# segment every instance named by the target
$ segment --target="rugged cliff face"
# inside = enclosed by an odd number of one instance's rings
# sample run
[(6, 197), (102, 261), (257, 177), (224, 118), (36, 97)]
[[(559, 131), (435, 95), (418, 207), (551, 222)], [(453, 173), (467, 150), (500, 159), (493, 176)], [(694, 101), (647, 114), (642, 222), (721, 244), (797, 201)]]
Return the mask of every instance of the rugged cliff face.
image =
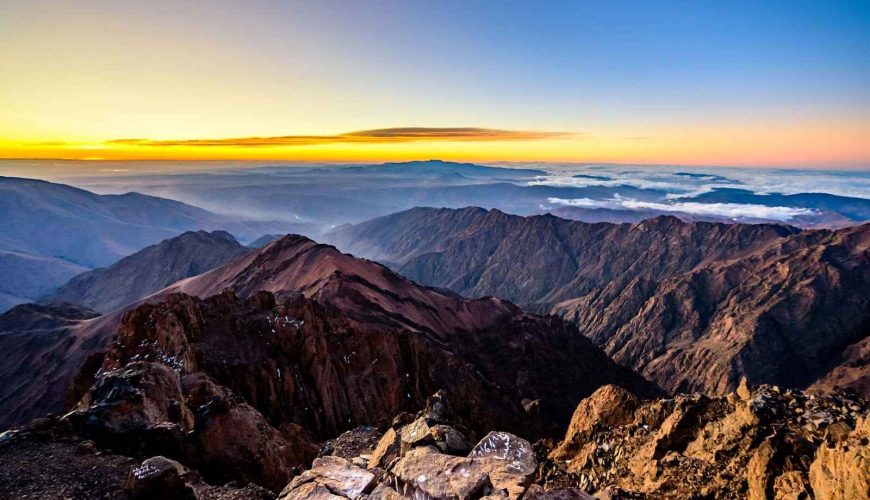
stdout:
[[(626, 287), (606, 287), (602, 292), (556, 305), (552, 311), (576, 323), (582, 331), (623, 365), (635, 367), (671, 391), (725, 393), (742, 377), (793, 387), (806, 387), (821, 379), (835, 379), (835, 384), (866, 391), (869, 373), (857, 367), (860, 347), (848, 347), (865, 341), (870, 331), (870, 225), (834, 231), (809, 231), (794, 235), (740, 259), (713, 263), (656, 283), (638, 279)], [(827, 375), (833, 371), (849, 373), (842, 376)]]
[(415, 209), (336, 231), (332, 239), (350, 250), (382, 257), (407, 277), (426, 284), (445, 287), (468, 296), (497, 295), (514, 301), (531, 310), (552, 312), (576, 324), (579, 330), (622, 364), (640, 371), (666, 389), (722, 394), (734, 388), (741, 375), (756, 383), (774, 383), (792, 387), (850, 387), (869, 394), (865, 344), (870, 328), (870, 224), (835, 230), (798, 230), (783, 226), (684, 222), (672, 217), (659, 217), (632, 224), (590, 224), (548, 216), (522, 217), (471, 208), (462, 210)]

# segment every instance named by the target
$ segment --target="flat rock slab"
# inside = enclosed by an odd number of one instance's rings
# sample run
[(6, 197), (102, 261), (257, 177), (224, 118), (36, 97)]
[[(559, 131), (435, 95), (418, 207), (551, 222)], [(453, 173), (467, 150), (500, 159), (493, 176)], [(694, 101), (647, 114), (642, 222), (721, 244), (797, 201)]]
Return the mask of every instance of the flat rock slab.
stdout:
[(411, 450), (396, 464), (392, 471), (395, 481), (395, 489), (403, 496), (417, 498), (475, 498), (483, 495), (491, 486), (488, 470), (483, 461), (441, 454), (429, 447), (419, 447)]
[[(294, 478), (285, 488), (279, 496), (279, 500), (291, 500), (299, 498), (321, 499), (344, 498), (353, 500), (362, 496), (369, 489), (376, 477), (370, 472), (353, 464), (347, 460), (336, 456), (326, 456), (316, 459), (313, 463), (311, 469)], [(332, 496), (323, 496), (328, 494)]]

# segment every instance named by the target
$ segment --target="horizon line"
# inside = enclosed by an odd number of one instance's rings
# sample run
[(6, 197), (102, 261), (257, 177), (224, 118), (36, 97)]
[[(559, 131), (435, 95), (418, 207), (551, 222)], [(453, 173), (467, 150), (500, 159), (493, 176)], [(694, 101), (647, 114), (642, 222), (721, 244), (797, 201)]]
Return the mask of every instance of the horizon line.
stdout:
[(247, 163), (289, 163), (301, 165), (349, 165), (374, 166), (392, 163), (396, 164), (437, 161), (447, 163), (464, 163), (484, 166), (507, 165), (527, 166), (537, 164), (558, 166), (565, 165), (635, 166), (644, 167), (694, 167), (705, 168), (794, 170), (859, 172), (864, 171), (870, 172), (870, 166), (861, 166), (857, 165), (853, 167), (835, 166), (763, 165), (740, 165), (689, 163), (678, 163), (610, 162), (572, 160), (566, 161), (534, 160), (447, 160), (436, 158), (405, 160), (305, 160), (283, 159), (226, 158), (91, 158), (39, 157), (0, 157), (0, 161), (56, 161), (90, 163), (114, 162), (155, 163), (175, 162), (194, 163), (215, 163), (224, 162)]

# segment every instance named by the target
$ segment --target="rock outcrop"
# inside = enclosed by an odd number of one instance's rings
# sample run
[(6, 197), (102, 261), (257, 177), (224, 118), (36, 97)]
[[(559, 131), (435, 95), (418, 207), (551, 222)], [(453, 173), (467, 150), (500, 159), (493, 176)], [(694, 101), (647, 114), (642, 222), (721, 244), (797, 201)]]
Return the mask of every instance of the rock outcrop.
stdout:
[(810, 468), (809, 477), (812, 488), (818, 498), (841, 500), (870, 497), (870, 436), (870, 419), (865, 416), (857, 422), (854, 431), (849, 432), (847, 427), (843, 426), (839, 435), (832, 434), (832, 439), (828, 440), (820, 447)]
[(867, 478), (868, 452), (866, 417), (870, 408), (864, 400), (847, 394), (818, 396), (771, 386), (761, 386), (752, 390), (744, 385), (739, 393), (717, 398), (694, 395), (678, 395), (675, 399), (644, 401), (626, 397), (615, 388), (602, 388), (580, 404), (565, 439), (552, 451), (541, 469), (541, 478), (547, 486), (577, 486), (592, 494), (622, 498), (869, 498)]
[[(870, 464), (869, 404), (857, 396), (841, 393), (819, 396), (772, 386), (751, 387), (743, 383), (739, 392), (718, 398), (681, 394), (672, 399), (642, 399), (613, 386), (605, 386), (580, 403), (561, 444), (548, 439), (531, 443), (511, 433), (493, 430), (469, 447), (449, 446), (450, 439), (470, 432), (455, 422), (454, 402), (443, 390), (428, 398), (425, 407), (416, 414), (399, 413), (382, 432), (372, 427), (357, 427), (323, 443), (318, 458), (293, 468), (280, 457), (251, 454), (274, 443), (290, 443), (289, 449), (300, 445), (276, 435), (270, 424), (251, 416), (231, 424), (215, 442), (226, 442), (227, 455), (205, 457), (201, 451), (175, 458), (151, 450), (135, 461), (109, 450), (104, 439), (86, 440), (91, 431), (71, 415), (41, 419), (24, 428), (0, 434), (0, 493), (13, 497), (39, 492), (43, 498), (64, 498), (69, 495), (135, 498), (394, 500), (408, 498), (527, 499), (587, 500), (591, 499), (778, 498), (870, 499), (867, 471)], [(249, 435), (242, 422), (257, 422), (257, 428), (271, 434), (265, 442)], [(267, 468), (278, 464), (287, 472), (284, 477), (267, 478)], [(196, 422), (186, 449), (199, 451)], [(48, 475), (25, 468), (47, 460)], [(187, 403), (200, 402), (203, 389), (189, 393)], [(63, 458), (61, 463), (51, 462), (51, 455)], [(61, 494), (46, 491), (52, 484)], [(208, 406), (228, 404), (217, 399)]]
[[(449, 438), (443, 441), (442, 436), (462, 437), (462, 432), (452, 425), (453, 411), (442, 391), (430, 398), (426, 408), (415, 416), (407, 414), (397, 416), (374, 450), (367, 450), (349, 461), (336, 458), (327, 463), (332, 475), (353, 477), (345, 484), (356, 485), (347, 492), (329, 484), (328, 480), (320, 480), (320, 485), (339, 498), (356, 498), (363, 492), (370, 492), (369, 499), (418, 498), (521, 498), (530, 486), (538, 468), (538, 462), (532, 446), (528, 441), (506, 432), (490, 432), (470, 449), (448, 446)], [(297, 493), (285, 498), (302, 498), (316, 487), (310, 486), (303, 490), (303, 486), (325, 476), (323, 464), (315, 463), (315, 467), (295, 479), (283, 493)], [(350, 465), (358, 457), (372, 473), (366, 476), (362, 467), (355, 468)]]

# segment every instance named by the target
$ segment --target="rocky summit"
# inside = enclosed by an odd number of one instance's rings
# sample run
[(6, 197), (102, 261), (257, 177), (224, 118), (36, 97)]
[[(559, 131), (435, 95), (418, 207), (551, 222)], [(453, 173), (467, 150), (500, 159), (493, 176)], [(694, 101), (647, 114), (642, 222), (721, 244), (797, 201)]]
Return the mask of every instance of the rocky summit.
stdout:
[(542, 482), (548, 486), (579, 486), (586, 491), (605, 498), (813, 498), (836, 499), (867, 498), (870, 493), (870, 450), (867, 445), (870, 431), (867, 402), (852, 394), (836, 393), (820, 396), (765, 385), (750, 389), (744, 382), (735, 393), (714, 398), (697, 395), (680, 395), (671, 399), (642, 400), (617, 387), (603, 387), (579, 405), (565, 436), (549, 453), (542, 468)]
[[(562, 440), (543, 439), (533, 443), (512, 433), (494, 430), (471, 440), (477, 431), (457, 423), (450, 396), (442, 390), (431, 396), (417, 414), (401, 412), (383, 427), (360, 426), (320, 443), (298, 439), (298, 429), (273, 430), (242, 403), (213, 399), (191, 415), (168, 400), (130, 411), (130, 402), (99, 407), (92, 398), (89, 413), (42, 419), (20, 429), (0, 434), (0, 496), (41, 498), (330, 499), (511, 499), (780, 498), (861, 499), (870, 496), (869, 405), (857, 396), (841, 393), (822, 397), (772, 386), (748, 387), (744, 384), (733, 394), (717, 398), (686, 394), (670, 399), (642, 399), (617, 386), (604, 386), (579, 404)], [(162, 419), (135, 442), (93, 440), (95, 418), (124, 427)], [(143, 398), (173, 377), (161, 371), (126, 374), (146, 381)], [(214, 460), (236, 476), (232, 482), (214, 481)], [(184, 439), (191, 447), (180, 461), (166, 456)], [(189, 439), (172, 434), (173, 426), (195, 426)], [(297, 465), (291, 466), (287, 459), (299, 452)], [(296, 441), (287, 441), (288, 431), (297, 435)]]

